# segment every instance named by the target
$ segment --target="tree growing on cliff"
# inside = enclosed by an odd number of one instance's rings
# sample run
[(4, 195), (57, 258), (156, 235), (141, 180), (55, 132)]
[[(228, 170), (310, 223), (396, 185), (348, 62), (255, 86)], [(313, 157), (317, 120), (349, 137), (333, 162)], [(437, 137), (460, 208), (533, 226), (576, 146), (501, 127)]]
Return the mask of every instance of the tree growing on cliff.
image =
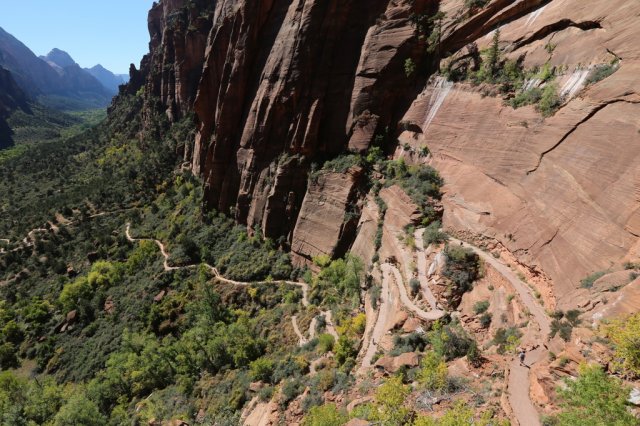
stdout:
[(495, 79), (500, 69), (500, 46), (499, 48), (501, 34), (500, 29), (496, 29), (493, 35), (492, 42), (490, 47), (487, 52), (486, 57), (486, 70), (488, 75), (491, 79)]

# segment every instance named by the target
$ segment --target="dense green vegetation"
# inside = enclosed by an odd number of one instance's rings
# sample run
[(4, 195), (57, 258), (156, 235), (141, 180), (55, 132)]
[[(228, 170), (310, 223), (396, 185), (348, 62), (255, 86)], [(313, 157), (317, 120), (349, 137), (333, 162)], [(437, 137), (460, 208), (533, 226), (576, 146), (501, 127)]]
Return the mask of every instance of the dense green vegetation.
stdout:
[[(241, 287), (215, 284), (208, 269), (197, 267), (165, 271), (157, 245), (150, 241), (130, 243), (124, 235), (125, 223), (130, 222), (132, 235), (162, 239), (171, 255), (171, 265), (210, 263), (230, 278), (249, 281), (265, 281), (296, 276), (287, 256), (273, 242), (249, 235), (226, 216), (200, 210), (201, 184), (188, 173), (174, 174), (175, 146), (193, 136), (188, 119), (169, 128), (162, 116), (155, 116), (142, 127), (139, 117), (140, 97), (122, 97), (108, 120), (87, 132), (46, 142), (37, 142), (3, 157), (0, 164), (2, 207), (0, 214), (0, 236), (9, 240), (2, 243), (0, 298), (0, 369), (7, 370), (0, 379), (0, 424), (120, 424), (133, 421), (193, 419), (200, 408), (205, 408), (210, 420), (235, 422), (237, 411), (249, 397), (248, 384), (255, 379), (275, 386), (286, 379), (283, 403), (297, 394), (299, 378), (308, 370), (308, 360), (317, 356), (316, 342), (298, 350), (295, 338), (283, 332), (283, 325), (299, 306), (299, 288), (266, 284)], [(344, 331), (346, 342), (337, 342), (346, 360), (353, 358), (353, 336)], [(342, 373), (330, 369), (334, 383), (346, 383)], [(337, 320), (342, 325), (348, 323), (346, 316)], [(327, 273), (318, 280), (333, 279)]]
[(626, 409), (626, 400), (629, 394), (629, 389), (621, 383), (619, 379), (608, 376), (599, 365), (584, 365), (580, 367), (579, 376), (576, 380), (566, 380), (566, 387), (559, 389), (559, 394), (562, 400), (562, 411), (558, 416), (547, 419), (546, 424), (564, 426), (593, 425), (615, 425), (624, 426), (638, 425), (638, 420)]

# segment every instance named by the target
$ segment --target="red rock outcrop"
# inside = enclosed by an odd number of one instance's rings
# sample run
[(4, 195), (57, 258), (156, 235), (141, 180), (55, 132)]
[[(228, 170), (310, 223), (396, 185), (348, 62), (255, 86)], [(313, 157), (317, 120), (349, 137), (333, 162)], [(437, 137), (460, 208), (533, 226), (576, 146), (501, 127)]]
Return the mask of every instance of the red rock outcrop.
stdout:
[(294, 263), (299, 264), (308, 263), (314, 257), (321, 254), (327, 254), (331, 256), (341, 256), (345, 254), (346, 249), (355, 238), (356, 227), (360, 211), (358, 204), (360, 198), (359, 187), (363, 172), (360, 167), (353, 167), (346, 173), (339, 173), (331, 172), (321, 173), (310, 182), (293, 234), (292, 252)]

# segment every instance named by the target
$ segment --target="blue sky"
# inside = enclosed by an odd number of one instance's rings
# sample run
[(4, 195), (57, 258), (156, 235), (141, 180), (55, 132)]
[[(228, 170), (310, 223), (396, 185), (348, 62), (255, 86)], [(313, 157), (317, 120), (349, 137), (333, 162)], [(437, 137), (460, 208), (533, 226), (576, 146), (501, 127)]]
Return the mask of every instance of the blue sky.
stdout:
[(1, 0), (0, 13), (0, 26), (20, 40), (38, 56), (47, 54), (54, 47), (66, 51), (83, 67), (91, 67), (99, 63), (114, 73), (128, 73), (129, 64), (134, 63), (137, 68), (142, 57), (148, 50), (149, 36), (147, 26), (147, 14), (154, 0)]

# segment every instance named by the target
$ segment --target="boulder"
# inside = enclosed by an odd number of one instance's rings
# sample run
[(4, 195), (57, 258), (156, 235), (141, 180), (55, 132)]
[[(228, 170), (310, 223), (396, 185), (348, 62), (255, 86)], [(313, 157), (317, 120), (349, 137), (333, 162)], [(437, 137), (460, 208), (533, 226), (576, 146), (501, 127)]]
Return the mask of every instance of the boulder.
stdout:
[(379, 368), (390, 374), (397, 372), (400, 368), (405, 367), (411, 368), (419, 366), (419, 357), (417, 353), (413, 352), (404, 353), (396, 357), (385, 356), (377, 360), (375, 364), (375, 367)]

